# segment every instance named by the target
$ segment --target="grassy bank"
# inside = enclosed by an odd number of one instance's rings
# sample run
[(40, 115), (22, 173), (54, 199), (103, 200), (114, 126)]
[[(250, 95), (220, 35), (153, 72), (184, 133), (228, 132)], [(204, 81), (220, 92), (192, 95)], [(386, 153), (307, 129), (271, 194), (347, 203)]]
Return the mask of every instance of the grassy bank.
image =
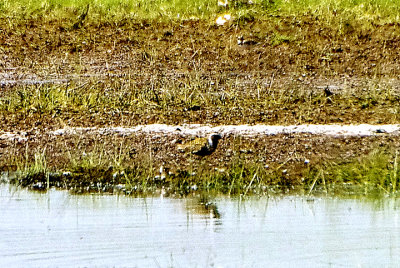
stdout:
[(129, 166), (125, 166), (101, 157), (88, 156), (78, 160), (73, 160), (61, 171), (53, 170), (47, 166), (45, 154), (35, 154), (34, 163), (26, 162), (20, 166), (15, 173), (11, 173), (11, 183), (34, 190), (45, 191), (50, 187), (69, 190), (73, 193), (99, 193), (137, 195), (150, 195), (162, 193), (167, 196), (174, 196), (183, 197), (189, 194), (206, 193), (232, 195), (265, 195), (288, 194), (340, 196), (397, 196), (400, 179), (399, 162), (397, 150), (393, 155), (380, 151), (373, 151), (369, 155), (349, 161), (331, 161), (315, 165), (307, 163), (295, 170), (289, 170), (281, 167), (273, 168), (257, 162), (238, 159), (224, 168), (213, 168), (204, 162), (185, 169), (170, 170), (165, 165), (158, 166), (148, 158)]
[(168, 78), (160, 78), (144, 85), (139, 81), (133, 79), (94, 81), (85, 84), (71, 83), (65, 86), (51, 85), (39, 85), (27, 86), (2, 93), (0, 97), (0, 117), (3, 117), (3, 130), (11, 127), (25, 129), (44, 126), (55, 128), (61, 128), (65, 126), (94, 126), (121, 125), (130, 126), (138, 124), (164, 123), (169, 124), (197, 123), (222, 124), (273, 124), (342, 123), (347, 124), (356, 123), (387, 124), (399, 122), (399, 111), (398, 104), (400, 96), (392, 87), (378, 81), (370, 80), (363, 91), (348, 89), (341, 90), (339, 94), (329, 95), (322, 89), (307, 89), (293, 83), (278, 90), (270, 88), (255, 78), (249, 83), (240, 84), (236, 81), (218, 81), (213, 85), (194, 74), (172, 80)]
[(184, 196), (194, 193), (208, 193), (232, 195), (269, 195), (286, 193), (312, 195), (377, 196), (397, 196), (399, 183), (398, 152), (394, 149), (400, 141), (392, 137), (380, 137), (344, 139), (335, 138), (282, 135), (255, 138), (225, 137), (214, 154), (203, 158), (189, 153), (182, 153), (177, 148), (181, 142), (189, 141), (191, 137), (169, 136), (148, 136), (144, 135), (124, 137), (103, 135), (98, 137), (94, 136), (77, 136), (66, 138), (43, 138), (47, 143), (34, 139), (25, 145), (14, 144), (3, 157), (0, 165), (2, 169), (11, 171), (11, 183), (32, 189), (44, 191), (49, 187), (67, 189), (74, 193), (104, 193), (136, 195), (149, 195), (163, 193), (169, 196)]
[(227, 11), (231, 13), (237, 21), (247, 21), (257, 19), (261, 19), (265, 16), (289, 16), (294, 18), (306, 15), (311, 15), (324, 22), (336, 24), (339, 22), (343, 26), (350, 22), (360, 23), (360, 25), (382, 23), (396, 23), (399, 19), (400, 8), (395, 0), (356, 1), (352, 0), (325, 0), (321, 1), (309, 0), (298, 1), (294, 0), (254, 0), (250, 1), (240, 0), (229, 1), (227, 7), (219, 7), (216, 0), (174, 0), (170, 1), (162, 0), (145, 1), (141, 0), (132, 1), (122, 0), (98, 0), (94, 1), (82, 0), (70, 0), (66, 1), (58, 0), (21, 0), (15, 1), (5, 0), (0, 5), (0, 10), (4, 17), (31, 18), (42, 17), (53, 18), (70, 18), (78, 15), (90, 4), (90, 19), (94, 21), (128, 19), (141, 20), (145, 19), (170, 20), (195, 19), (214, 19), (219, 12)]

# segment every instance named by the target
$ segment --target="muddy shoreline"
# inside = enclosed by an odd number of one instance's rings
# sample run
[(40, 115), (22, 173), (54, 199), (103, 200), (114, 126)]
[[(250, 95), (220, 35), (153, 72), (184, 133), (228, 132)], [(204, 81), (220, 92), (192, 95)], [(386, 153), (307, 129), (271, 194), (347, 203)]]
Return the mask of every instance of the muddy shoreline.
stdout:
[[(21, 171), (22, 176), (12, 182), (39, 190), (45, 190), (50, 177), (50, 185), (78, 193), (91, 192), (99, 192), (116, 193), (116, 187), (122, 189), (129, 194), (155, 193), (160, 191), (179, 196), (198, 191), (214, 191), (232, 194), (263, 194), (273, 191), (280, 192), (293, 191), (307, 193), (318, 173), (328, 168), (360, 161), (374, 153), (392, 155), (400, 145), (400, 137), (397, 132), (385, 133), (383, 126), (377, 126), (375, 130), (368, 135), (326, 135), (306, 133), (281, 133), (266, 135), (241, 135), (225, 134), (213, 154), (203, 157), (196, 156), (188, 152), (182, 152), (178, 149), (180, 145), (192, 141), (196, 136), (175, 130), (173, 133), (149, 132), (142, 131), (126, 133), (119, 131), (90, 130), (60, 133), (56, 131), (40, 135), (29, 134), (19, 138), (9, 136), (0, 140), (1, 167), (3, 171)], [(343, 182), (332, 183), (330, 193), (335, 192)], [(321, 192), (322, 180), (314, 187)], [(397, 159), (389, 158), (387, 164), (391, 165)], [(359, 182), (349, 182), (355, 187), (360, 186)]]

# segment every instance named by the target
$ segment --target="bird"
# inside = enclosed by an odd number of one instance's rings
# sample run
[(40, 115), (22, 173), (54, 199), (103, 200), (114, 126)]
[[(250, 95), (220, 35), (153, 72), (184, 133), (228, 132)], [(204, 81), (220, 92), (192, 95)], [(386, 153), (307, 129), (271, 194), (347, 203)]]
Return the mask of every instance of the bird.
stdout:
[(245, 38), (241, 35), (242, 36), (238, 36), (237, 40), (237, 44), (240, 46), (252, 46), (258, 44), (256, 41), (252, 40), (248, 40), (244, 39)]
[(182, 144), (178, 145), (178, 150), (181, 152), (190, 152), (193, 154), (200, 156), (204, 156), (211, 155), (216, 149), (218, 145), (219, 141), (222, 137), (220, 134), (216, 133), (211, 133), (208, 138), (197, 138), (191, 141), (190, 141), (186, 144)]
[(326, 97), (329, 97), (335, 94), (330, 90), (329, 86), (328, 86), (324, 88), (324, 92)]

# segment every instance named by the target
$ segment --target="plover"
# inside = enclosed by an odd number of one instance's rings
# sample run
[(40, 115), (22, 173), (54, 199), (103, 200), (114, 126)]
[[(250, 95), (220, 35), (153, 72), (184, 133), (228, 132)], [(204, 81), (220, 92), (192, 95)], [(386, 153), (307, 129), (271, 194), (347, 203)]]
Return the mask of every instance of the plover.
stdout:
[(257, 44), (257, 42), (253, 40), (249, 40), (243, 39), (245, 38), (241, 35), (242, 36), (238, 36), (237, 40), (237, 44), (240, 46), (252, 46)]
[(195, 155), (204, 156), (212, 154), (216, 149), (219, 141), (222, 137), (220, 134), (214, 133), (207, 138), (197, 138), (191, 141), (186, 144), (182, 144), (178, 146), (178, 150), (182, 152), (190, 152)]

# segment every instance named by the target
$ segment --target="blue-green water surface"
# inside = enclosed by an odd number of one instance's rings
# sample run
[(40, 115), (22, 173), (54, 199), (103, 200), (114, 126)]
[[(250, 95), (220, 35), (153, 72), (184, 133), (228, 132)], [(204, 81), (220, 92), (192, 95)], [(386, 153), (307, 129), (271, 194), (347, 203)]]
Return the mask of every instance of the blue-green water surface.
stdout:
[(114, 195), (71, 195), (67, 192), (52, 190), (42, 194), (3, 185), (0, 188), (0, 267), (190, 267), (370, 267), (398, 266), (400, 254), (399, 201), (395, 199), (363, 200), (328, 198), (316, 198), (311, 201), (305, 197), (287, 196), (283, 197), (219, 198), (212, 200), (215, 210), (207, 210), (200, 200), (194, 198), (178, 199), (161, 197), (136, 198)]

